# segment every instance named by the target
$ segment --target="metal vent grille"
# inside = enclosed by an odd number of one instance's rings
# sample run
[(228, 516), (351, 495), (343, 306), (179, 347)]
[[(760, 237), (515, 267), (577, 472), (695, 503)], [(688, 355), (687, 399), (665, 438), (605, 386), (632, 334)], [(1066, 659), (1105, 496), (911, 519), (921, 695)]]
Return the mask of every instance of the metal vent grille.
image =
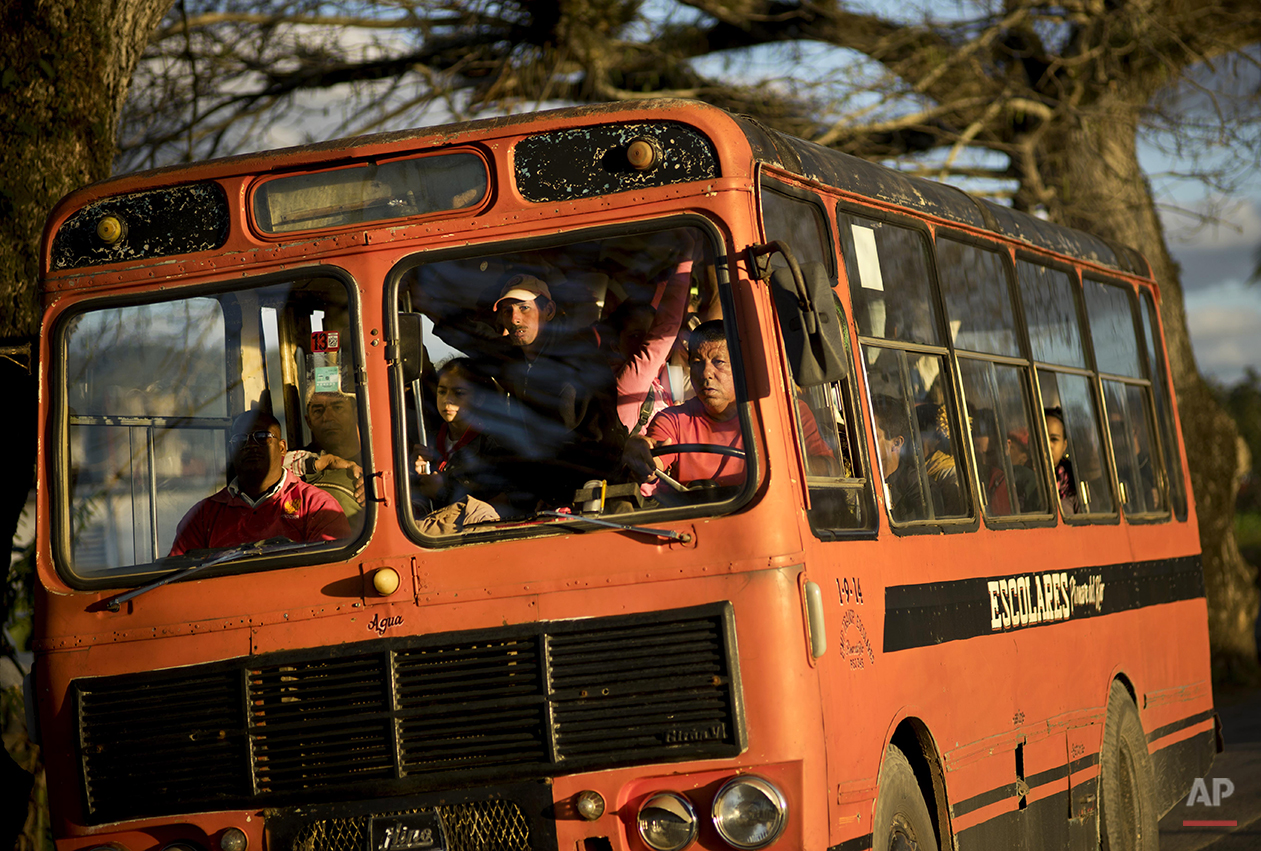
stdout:
[(249, 672), (251, 736), (254, 749), (254, 763), (259, 792), (296, 790), (342, 783), (350, 779), (394, 778), (387, 654), (379, 653), (321, 662), (260, 667)]
[(546, 704), (537, 641), (530, 638), (405, 651), (395, 654), (403, 770), (408, 774), (460, 770), (472, 768), (541, 763), (547, 761)]
[(728, 741), (733, 714), (730, 693), (723, 687), (727, 673), (720, 622), (702, 619), (551, 636), (550, 647), (558, 755), (564, 760), (601, 754), (614, 758), (691, 742)]
[(226, 807), (280, 806), (315, 799), (363, 800), (482, 782), (537, 778), (620, 765), (736, 756), (745, 747), (731, 605), (725, 604), (626, 617), (540, 623), (476, 632), (390, 639), (328, 649), (275, 654), (150, 674), (76, 681), (86, 802), (90, 823)]
[(127, 678), (79, 681), (78, 688), (78, 713), (86, 798), (91, 812), (117, 812), (130, 810), (138, 799), (176, 800), (189, 799), (208, 802), (220, 799), (236, 799), (251, 794), (250, 768), (244, 718), (243, 683), (238, 671), (186, 673), (175, 670), (144, 681)]

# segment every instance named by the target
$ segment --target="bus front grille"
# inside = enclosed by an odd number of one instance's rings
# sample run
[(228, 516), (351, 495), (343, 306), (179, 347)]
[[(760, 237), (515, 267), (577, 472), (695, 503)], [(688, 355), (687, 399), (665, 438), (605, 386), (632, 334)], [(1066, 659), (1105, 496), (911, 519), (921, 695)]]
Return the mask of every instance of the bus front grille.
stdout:
[(733, 616), (729, 603), (634, 616), (537, 623), (492, 630), (390, 639), (305, 651), (285, 652), (151, 673), (74, 681), (88, 823), (233, 807), (269, 807), (332, 800), (362, 800), (488, 782), (537, 778), (624, 765), (736, 756), (745, 745)]
[[(441, 820), (447, 851), (531, 851), (531, 835), (527, 818), (519, 806), (509, 801), (483, 801), (473, 803), (442, 805), (435, 808)], [(276, 851), (364, 851), (368, 846), (368, 831), (372, 816), (313, 819), (305, 823), (292, 840), (278, 845)], [(414, 808), (377, 815), (401, 815), (420, 811)]]

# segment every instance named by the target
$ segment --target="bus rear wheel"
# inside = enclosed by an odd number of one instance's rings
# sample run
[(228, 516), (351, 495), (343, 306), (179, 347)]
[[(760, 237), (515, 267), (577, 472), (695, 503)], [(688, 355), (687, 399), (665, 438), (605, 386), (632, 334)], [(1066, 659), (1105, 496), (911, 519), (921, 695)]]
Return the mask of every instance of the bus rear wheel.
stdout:
[(1127, 689), (1119, 681), (1113, 681), (1110, 691), (1101, 756), (1100, 799), (1100, 840), (1103, 851), (1156, 851), (1158, 847), (1158, 815), (1155, 802), (1153, 770), (1145, 736), (1134, 704)]
[(890, 745), (879, 774), (879, 785), (873, 829), (873, 851), (937, 851), (938, 847), (932, 821), (918, 782), (904, 753), (896, 745)]

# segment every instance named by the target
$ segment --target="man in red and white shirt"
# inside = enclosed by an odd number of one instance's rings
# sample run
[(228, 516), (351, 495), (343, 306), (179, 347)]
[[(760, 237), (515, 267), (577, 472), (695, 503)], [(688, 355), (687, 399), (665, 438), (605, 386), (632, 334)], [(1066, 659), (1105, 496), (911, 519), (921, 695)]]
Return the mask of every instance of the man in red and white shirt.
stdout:
[(287, 444), (282, 438), (278, 421), (268, 413), (248, 412), (235, 420), (230, 442), (237, 477), (225, 488), (195, 505), (180, 522), (170, 554), (176, 556), (193, 550), (223, 548), (282, 536), (296, 542), (329, 541), (349, 537), (350, 529), (345, 515), (336, 500), (317, 486), (306, 484), (282, 466)]
[[(689, 372), (696, 397), (682, 404), (664, 409), (652, 419), (644, 438), (631, 438), (638, 446), (628, 442), (627, 461), (642, 474), (650, 472), (645, 461), (647, 450), (677, 444), (709, 444), (744, 451), (739, 419), (735, 385), (723, 323), (719, 319), (699, 325), (689, 336)], [(653, 459), (656, 470), (666, 471), (682, 484), (705, 481), (719, 487), (743, 484), (746, 466), (744, 457), (712, 453), (684, 452), (664, 454)], [(820, 435), (815, 421), (807, 410), (802, 418), (803, 436), (808, 454), (830, 458), (834, 454)], [(653, 493), (663, 493), (667, 486), (658, 480)]]

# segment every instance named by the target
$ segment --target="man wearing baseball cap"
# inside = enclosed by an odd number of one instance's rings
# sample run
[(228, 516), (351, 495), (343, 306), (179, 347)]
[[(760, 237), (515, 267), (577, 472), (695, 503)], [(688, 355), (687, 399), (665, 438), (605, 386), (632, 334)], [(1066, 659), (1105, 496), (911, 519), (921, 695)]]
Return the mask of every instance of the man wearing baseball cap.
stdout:
[(511, 475), (520, 490), (513, 501), (523, 507), (536, 500), (557, 505), (571, 503), (573, 494), (587, 479), (608, 479), (620, 463), (626, 430), (617, 417), (615, 377), (589, 329), (566, 329), (547, 283), (532, 275), (518, 273), (504, 284), (492, 308), (507, 345), (496, 376), (508, 394), (508, 415), (495, 437), (513, 452)]

